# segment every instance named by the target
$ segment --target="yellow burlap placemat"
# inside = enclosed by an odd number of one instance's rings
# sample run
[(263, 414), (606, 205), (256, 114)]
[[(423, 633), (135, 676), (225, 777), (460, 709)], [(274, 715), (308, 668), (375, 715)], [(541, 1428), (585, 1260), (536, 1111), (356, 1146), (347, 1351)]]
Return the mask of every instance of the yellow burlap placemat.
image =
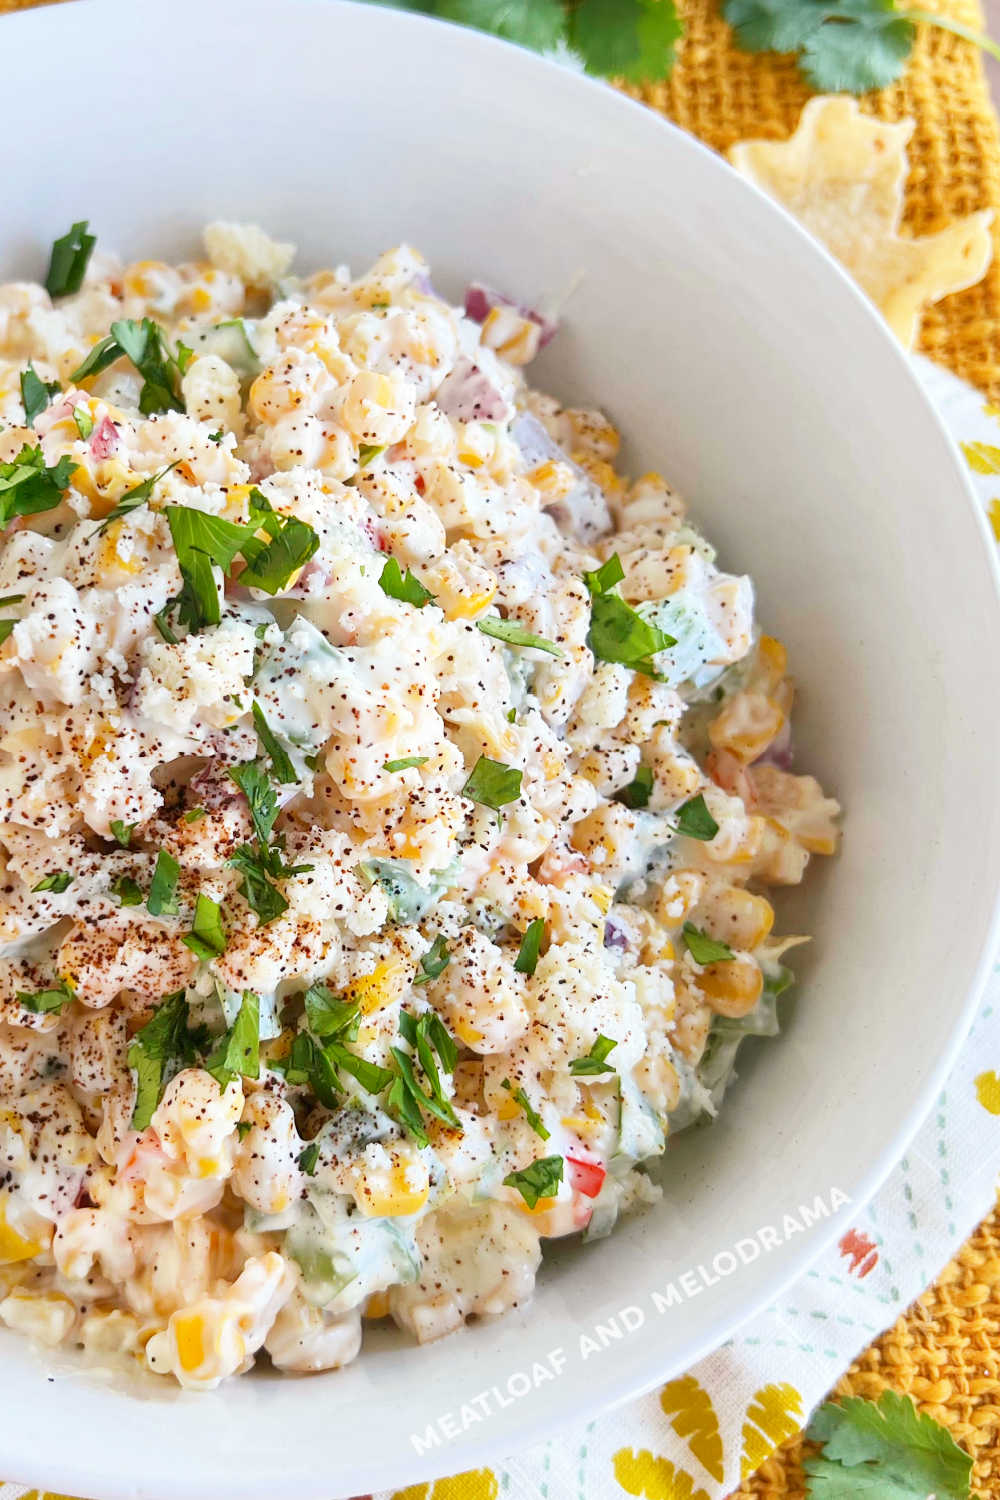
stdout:
[[(1000, 1209), (985, 1220), (931, 1288), (853, 1364), (834, 1392), (875, 1398), (887, 1385), (909, 1396), (948, 1428), (974, 1459), (973, 1488), (984, 1497), (1000, 1497)], [(911, 143), (905, 229), (917, 235), (935, 232), (956, 216), (992, 206), (1000, 217), (1000, 135), (976, 49), (937, 29), (922, 26), (908, 69), (898, 85), (864, 100), (862, 108), (889, 121), (912, 115), (917, 124)], [(792, 60), (743, 54), (732, 47), (728, 29), (718, 17), (716, 0), (680, 0), (687, 31), (671, 78), (632, 93), (720, 151), (747, 137), (783, 138), (790, 134), (809, 95)], [(920, 348), (1000, 402), (1000, 253), (983, 282), (932, 307), (924, 317)], [(734, 1496), (734, 1500), (800, 1500), (804, 1496), (801, 1437), (786, 1442)], [(975, 0), (923, 0), (926, 5), (979, 29), (983, 18)], [(39, 0), (0, 0), (0, 13), (29, 8)]]

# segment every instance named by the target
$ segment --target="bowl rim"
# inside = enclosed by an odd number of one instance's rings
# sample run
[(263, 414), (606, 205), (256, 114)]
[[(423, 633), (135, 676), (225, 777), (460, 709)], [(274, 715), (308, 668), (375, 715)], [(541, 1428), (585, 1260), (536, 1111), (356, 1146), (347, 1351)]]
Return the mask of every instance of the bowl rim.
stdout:
[[(338, 12), (387, 17), (400, 32), (462, 34), (472, 62), (486, 68), (520, 70), (553, 94), (588, 90), (591, 110), (604, 112), (603, 124), (629, 131), (666, 132), (679, 150), (698, 160), (708, 187), (726, 181), (726, 192), (749, 195), (782, 221), (799, 265), (824, 264), (826, 281), (839, 285), (878, 333), (887, 356), (922, 407), (929, 426), (944, 440), (958, 484), (976, 521), (992, 585), (992, 605), (1000, 625), (1000, 561), (959, 449), (918, 377), (907, 354), (843, 266), (780, 205), (738, 173), (716, 151), (657, 112), (608, 85), (502, 39), (426, 15), (353, 0), (283, 0), (283, 19), (296, 9), (327, 10), (334, 26)], [(949, 1036), (896, 1131), (849, 1187), (851, 1200), (774, 1263), (737, 1315), (665, 1354), (654, 1350), (592, 1384), (589, 1395), (557, 1419), (525, 1402), (518, 1430), (518, 1447), (526, 1448), (642, 1395), (675, 1371), (689, 1368), (713, 1351), (799, 1279), (873, 1196), (906, 1150), (937, 1098), (973, 1022), (1000, 943), (1000, 850), (993, 857), (993, 901), (985, 931), (977, 936), (978, 959)], [(75, 1464), (59, 1445), (43, 1456), (25, 1450), (16, 1430), (3, 1433), (4, 1463), (24, 1472), (18, 1483), (35, 1483), (70, 1493), (79, 1487), (100, 1492), (101, 1500), (129, 1500), (156, 1492), (115, 1466), (115, 1454), (88, 1454)], [(510, 1439), (495, 1429), (413, 1458), (403, 1469), (398, 1459), (358, 1471), (355, 1483), (370, 1490), (413, 1484), (456, 1472), (459, 1466), (494, 1464), (512, 1453)], [(3, 26), (20, 28), (23, 41), (35, 30), (41, 44), (58, 49), (73, 39), (66, 13), (134, 14), (134, 0), (74, 0), (73, 5), (45, 6), (6, 14)], [(279, 0), (155, 0), (146, 0), (145, 16), (152, 18), (157, 7), (175, 23), (182, 11), (229, 13), (245, 26), (248, 12), (274, 13)], [(329, 1500), (329, 1486), (320, 1473), (288, 1471), (302, 1500)], [(244, 1500), (273, 1500), (273, 1486), (251, 1468), (233, 1481)], [(203, 1483), (188, 1469), (174, 1469), (171, 1484), (174, 1500), (203, 1500)], [(1000, 752), (1000, 721), (991, 733)]]

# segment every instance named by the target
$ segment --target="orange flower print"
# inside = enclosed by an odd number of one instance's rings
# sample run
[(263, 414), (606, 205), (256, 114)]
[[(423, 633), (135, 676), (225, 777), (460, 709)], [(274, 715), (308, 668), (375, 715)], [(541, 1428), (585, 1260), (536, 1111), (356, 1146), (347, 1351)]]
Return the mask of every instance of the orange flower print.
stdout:
[(862, 1279), (872, 1271), (880, 1258), (874, 1242), (861, 1232), (851, 1228), (837, 1243), (842, 1256), (849, 1261), (848, 1274), (856, 1274), (858, 1279)]

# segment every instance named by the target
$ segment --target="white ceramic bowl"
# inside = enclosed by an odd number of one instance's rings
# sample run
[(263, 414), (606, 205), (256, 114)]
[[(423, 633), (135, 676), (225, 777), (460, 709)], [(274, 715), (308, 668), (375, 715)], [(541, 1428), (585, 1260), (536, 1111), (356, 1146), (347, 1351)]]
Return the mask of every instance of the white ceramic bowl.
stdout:
[[(188, 253), (203, 220), (249, 218), (300, 244), (303, 265), (364, 261), (404, 237), (421, 248), (449, 293), (474, 274), (529, 299), (583, 279), (537, 378), (563, 396), (602, 402), (627, 431), (629, 459), (671, 475), (730, 565), (755, 576), (765, 622), (787, 642), (803, 691), (797, 731), (802, 763), (844, 800), (848, 830), (842, 857), (811, 877), (780, 923), (816, 932), (784, 1039), (757, 1049), (718, 1124), (681, 1140), (667, 1155), (663, 1203), (595, 1247), (559, 1247), (529, 1308), (421, 1350), (381, 1333), (348, 1371), (310, 1379), (244, 1378), (209, 1396), (104, 1382), (47, 1364), (17, 1338), (0, 1337), (0, 1472), (70, 1494), (184, 1500), (286, 1496), (319, 1500), (476, 1466), (650, 1386), (714, 1346), (793, 1277), (852, 1216), (849, 1206), (658, 1314), (651, 1294), (835, 1188), (859, 1204), (888, 1170), (931, 1101), (967, 1025), (986, 966), (1000, 869), (998, 603), (991, 563), (959, 463), (898, 347), (837, 267), (781, 213), (703, 147), (612, 91), (479, 35), (374, 7), (309, 0), (88, 0), (0, 20), (7, 127), (0, 260), (4, 275), (39, 275), (49, 241), (79, 216), (127, 255)], [(419, 1456), (410, 1438), (491, 1388), (469, 1430)], [(631, 1304), (645, 1314), (642, 1327), (584, 1361), (578, 1338)], [(564, 1350), (563, 1373), (517, 1398), (534, 1363)]]

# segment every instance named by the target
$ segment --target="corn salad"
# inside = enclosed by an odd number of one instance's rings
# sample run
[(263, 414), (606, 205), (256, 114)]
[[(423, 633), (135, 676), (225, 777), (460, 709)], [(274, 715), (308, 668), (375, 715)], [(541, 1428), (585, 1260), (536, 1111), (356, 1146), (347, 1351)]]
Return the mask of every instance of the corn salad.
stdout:
[(552, 320), (476, 283), (458, 307), (436, 293), (420, 255), (403, 245), (354, 280), (346, 267), (292, 275), (293, 248), (248, 225), (210, 224), (201, 261), (119, 263), (78, 223), (53, 248), (46, 284), (0, 285), (0, 859), (0, 1322), (43, 1343), (77, 1346), (95, 1360), (129, 1357), (191, 1389), (208, 1389), (264, 1359), (290, 1373), (334, 1369), (357, 1357), (365, 1321), (388, 1318), (422, 1342), (530, 1298), (545, 1238), (599, 1235), (662, 1191), (645, 1171), (674, 1130), (717, 1111), (742, 1037), (776, 1031), (776, 998), (791, 980), (765, 888), (800, 882), (811, 855), (835, 852), (837, 807), (812, 777), (791, 771), (792, 686), (782, 645), (756, 628), (751, 580), (722, 571), (670, 485), (655, 472), (630, 480), (615, 467), (620, 435), (601, 411), (566, 408), (527, 385), (524, 369), (556, 331)]

